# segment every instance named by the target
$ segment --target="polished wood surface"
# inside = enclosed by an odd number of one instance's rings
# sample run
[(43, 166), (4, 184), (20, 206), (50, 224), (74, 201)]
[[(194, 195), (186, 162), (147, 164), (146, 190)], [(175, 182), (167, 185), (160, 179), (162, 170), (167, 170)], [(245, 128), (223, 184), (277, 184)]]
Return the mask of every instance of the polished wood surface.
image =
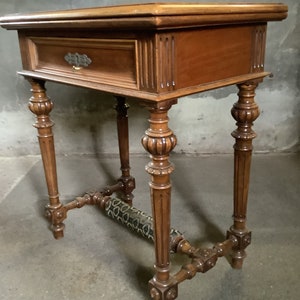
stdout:
[[(264, 49), (266, 21), (283, 20), (287, 15), (287, 6), (280, 4), (148, 4), (95, 8), (13, 15), (0, 18), (1, 26), (10, 29), (18, 29), (23, 65), (22, 75), (87, 87), (113, 93), (156, 101), (160, 101), (184, 96), (190, 94), (266, 76), (255, 60), (259, 57), (263, 60), (264, 52), (259, 56), (256, 52)], [(64, 56), (69, 53), (86, 54), (92, 60), (88, 67), (74, 68), (65, 61)], [(206, 70), (200, 73), (198, 69)]]
[[(211, 4), (162, 3), (93, 8), (11, 15), (0, 18), (0, 25), (5, 28), (18, 31), (23, 68), (19, 73), (27, 78), (32, 87), (29, 108), (37, 117), (36, 124), (50, 201), (46, 210), (55, 238), (61, 238), (64, 233), (64, 222), (68, 211), (88, 205), (98, 205), (113, 218), (154, 241), (155, 247), (155, 274), (149, 285), (151, 298), (157, 300), (175, 299), (178, 295), (178, 285), (185, 280), (193, 278), (198, 272), (204, 273), (214, 267), (219, 257), (231, 255), (233, 268), (241, 268), (246, 255), (245, 248), (251, 243), (251, 233), (246, 226), (246, 219), (252, 148), (252, 141), (256, 135), (252, 129), (252, 124), (259, 115), (259, 109), (254, 99), (256, 87), (269, 73), (264, 70), (267, 25), (268, 21), (280, 21), (287, 17), (287, 6), (283, 4), (255, 4), (245, 3)], [(235, 138), (234, 153), (234, 187), (233, 224), (228, 230), (226, 239), (210, 248), (200, 249), (194, 246), (178, 231), (171, 228), (170, 220), (171, 206), (171, 177), (174, 167), (169, 160), (169, 154), (175, 147), (178, 139), (169, 127), (168, 111), (177, 103), (177, 98), (191, 94), (237, 83), (239, 91), (237, 102), (233, 105), (232, 114), (237, 126), (231, 135)], [(53, 105), (45, 90), (45, 84), (48, 80), (113, 93), (116, 99), (117, 125), (121, 170), (121, 176), (113, 185), (105, 187), (101, 190), (87, 193), (66, 204), (60, 202), (58, 193), (54, 143), (52, 129), (53, 123), (49, 116)], [(135, 180), (130, 172), (128, 122), (128, 107), (125, 100), (126, 96), (133, 97), (149, 110), (149, 127), (142, 138), (142, 145), (152, 158), (145, 168), (151, 177), (150, 188), (153, 219), (132, 207)], [(170, 269), (170, 251), (186, 255), (192, 260), (173, 275)], [(121, 201), (111, 198), (115, 192), (121, 193)], [(149, 229), (149, 219), (153, 225)]]
[[(263, 70), (264, 54), (256, 55), (265, 47), (265, 24), (236, 26), (232, 25), (213, 28), (209, 27), (205, 30), (176, 30), (169, 33), (162, 32), (134, 33), (123, 32), (119, 33), (96, 32), (59, 32), (63, 37), (57, 37), (57, 32), (48, 32), (45, 38), (43, 32), (20, 31), (19, 35), (22, 52), (23, 70), (20, 74), (50, 80), (88, 87), (99, 90), (115, 93), (116, 91), (123, 95), (158, 101), (181, 97), (186, 95), (248, 80), (261, 78), (267, 75)], [(78, 67), (71, 65), (66, 61), (65, 56), (77, 54), (88, 56), (91, 62), (88, 66)], [(198, 72), (202, 68), (206, 72)], [(260, 58), (259, 65), (256, 58)]]
[(16, 14), (4, 17), (0, 19), (2, 26), (8, 29), (33, 28), (57, 28), (58, 24), (63, 28), (109, 28), (117, 22), (119, 29), (124, 28), (144, 29), (151, 28), (160, 29), (185, 27), (206, 25), (210, 25), (255, 22), (278, 21), (286, 18), (288, 9), (286, 5), (273, 3), (208, 3), (204, 4), (190, 3), (152, 3), (148, 4), (143, 4), (90, 8), (22, 14)]

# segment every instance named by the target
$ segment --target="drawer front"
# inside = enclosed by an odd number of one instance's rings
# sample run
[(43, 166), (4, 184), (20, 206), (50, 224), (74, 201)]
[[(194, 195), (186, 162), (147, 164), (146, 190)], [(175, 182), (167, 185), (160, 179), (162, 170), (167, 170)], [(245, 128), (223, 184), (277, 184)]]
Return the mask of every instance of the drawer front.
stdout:
[(136, 59), (137, 45), (136, 40), (109, 39), (57, 38), (29, 37), (30, 49), (30, 63), (32, 70), (86, 81), (94, 82), (128, 88), (137, 89), (137, 63)]

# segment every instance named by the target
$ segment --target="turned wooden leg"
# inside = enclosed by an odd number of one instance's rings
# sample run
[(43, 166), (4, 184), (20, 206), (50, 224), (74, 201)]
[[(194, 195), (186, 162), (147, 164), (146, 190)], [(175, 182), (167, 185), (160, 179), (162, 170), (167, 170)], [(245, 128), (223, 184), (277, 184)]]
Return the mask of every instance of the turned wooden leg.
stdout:
[(47, 210), (47, 216), (52, 222), (52, 228), (54, 236), (57, 239), (63, 236), (64, 225), (62, 221), (65, 217), (56, 214), (61, 214), (58, 209), (62, 206), (59, 200), (56, 166), (54, 143), (52, 129), (53, 123), (49, 116), (50, 113), (53, 107), (52, 101), (47, 97), (45, 87), (44, 88), (45, 82), (43, 81), (29, 78), (28, 80), (33, 88), (31, 89), (32, 95), (29, 104), (29, 108), (37, 117), (34, 127), (36, 127), (38, 131), (38, 136), (42, 159), (43, 163), (49, 198), (49, 203), (46, 208)]
[(118, 139), (121, 168), (122, 174), (118, 181), (122, 184), (122, 192), (123, 190), (122, 200), (128, 204), (132, 206), (132, 201), (134, 197), (132, 193), (135, 187), (135, 180), (130, 174), (129, 151), (129, 143), (128, 120), (128, 116), (127, 112), (129, 107), (125, 101), (125, 97), (116, 96), (117, 104), (115, 108), (117, 112), (117, 121)]
[(238, 241), (238, 245), (234, 247), (231, 255), (232, 257), (232, 267), (238, 269), (242, 267), (243, 261), (246, 255), (245, 248), (251, 243), (251, 233), (246, 226), (246, 217), (249, 183), (252, 148), (252, 141), (256, 136), (255, 132), (252, 129), (253, 122), (259, 115), (259, 109), (254, 99), (257, 83), (243, 83), (238, 85), (239, 91), (238, 95), (240, 99), (234, 105), (231, 112), (233, 117), (237, 122), (237, 129), (232, 134), (236, 141), (234, 147), (234, 211), (233, 215), (234, 223), (227, 234), (229, 238), (232, 235), (236, 237)]
[(172, 100), (161, 103), (157, 103), (149, 104), (150, 118), (150, 128), (145, 132), (145, 136), (141, 139), (144, 147), (151, 155), (152, 161), (146, 166), (146, 170), (151, 176), (150, 188), (151, 192), (152, 208), (154, 232), (155, 256), (156, 260), (155, 267), (156, 274), (149, 283), (151, 298), (157, 300), (175, 299), (177, 296), (177, 284), (174, 279), (170, 275), (170, 212), (171, 190), (170, 175), (174, 168), (169, 161), (169, 154), (176, 145), (176, 138), (172, 131), (168, 128), (168, 118), (167, 114), (172, 105), (178, 102), (176, 100)]

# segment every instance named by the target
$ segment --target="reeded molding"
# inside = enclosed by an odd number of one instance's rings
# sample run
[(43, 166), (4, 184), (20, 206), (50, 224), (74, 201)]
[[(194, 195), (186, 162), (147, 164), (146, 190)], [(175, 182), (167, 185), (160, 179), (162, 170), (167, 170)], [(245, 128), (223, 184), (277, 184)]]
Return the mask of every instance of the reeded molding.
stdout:
[(159, 91), (170, 91), (174, 90), (176, 85), (175, 78), (175, 37), (170, 34), (159, 34), (157, 40), (158, 52), (158, 56), (157, 68), (159, 76), (158, 77)]
[(252, 46), (252, 52), (251, 71), (252, 73), (256, 73), (263, 72), (264, 70), (265, 49), (266, 45), (266, 25), (260, 25), (262, 26), (257, 26), (253, 29)]
[(155, 67), (155, 49), (154, 40), (150, 37), (148, 38), (139, 40), (138, 43), (138, 47), (139, 67), (138, 65), (139, 73), (139, 84), (141, 89), (143, 90), (150, 91), (154, 91), (156, 90)]

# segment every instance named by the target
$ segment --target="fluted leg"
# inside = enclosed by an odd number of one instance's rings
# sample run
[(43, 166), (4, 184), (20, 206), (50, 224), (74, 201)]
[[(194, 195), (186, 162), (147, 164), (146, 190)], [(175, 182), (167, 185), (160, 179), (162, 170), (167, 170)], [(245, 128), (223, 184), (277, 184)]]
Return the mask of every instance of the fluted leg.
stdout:
[(64, 224), (62, 222), (65, 216), (60, 216), (59, 208), (62, 206), (59, 200), (56, 166), (54, 143), (52, 129), (53, 123), (49, 116), (53, 106), (51, 99), (47, 97), (45, 88), (44, 86), (45, 82), (40, 80), (28, 79), (32, 87), (31, 91), (32, 93), (29, 104), (29, 108), (37, 117), (34, 127), (36, 127), (38, 131), (38, 136), (42, 159), (43, 163), (49, 198), (49, 203), (46, 208), (48, 217), (52, 222), (52, 229), (55, 238), (63, 237)]
[(116, 97), (117, 103), (115, 107), (117, 114), (117, 119), (118, 139), (120, 160), (121, 166), (121, 170), (122, 174), (119, 181), (122, 185), (122, 192), (123, 190), (122, 200), (128, 204), (132, 206), (132, 201), (134, 197), (132, 193), (135, 187), (135, 180), (130, 174), (129, 151), (129, 143), (128, 120), (128, 116), (127, 112), (129, 107), (125, 101), (125, 97), (118, 96)]
[(152, 280), (149, 282), (151, 298), (157, 300), (175, 299), (177, 296), (177, 285), (174, 280), (170, 275), (170, 212), (171, 190), (170, 175), (174, 168), (169, 161), (169, 154), (176, 145), (176, 138), (172, 131), (168, 128), (168, 111), (173, 104), (177, 103), (176, 99), (160, 103), (149, 104), (150, 117), (149, 122), (151, 127), (146, 131), (142, 141), (143, 146), (151, 155), (152, 161), (146, 166), (146, 170), (151, 176), (150, 188), (151, 192), (152, 208), (154, 227), (155, 253), (155, 260), (156, 258), (155, 269), (156, 273)]
[(248, 195), (251, 159), (252, 151), (252, 141), (256, 136), (255, 132), (252, 129), (253, 122), (259, 115), (259, 109), (254, 99), (257, 83), (244, 83), (238, 85), (239, 91), (238, 95), (240, 99), (234, 105), (231, 112), (233, 117), (237, 122), (237, 129), (232, 134), (236, 141), (234, 147), (234, 211), (233, 215), (234, 223), (228, 232), (228, 237), (234, 235), (238, 241), (238, 245), (232, 249), (232, 267), (238, 269), (242, 267), (243, 261), (246, 256), (245, 248), (251, 243), (251, 233), (246, 226), (246, 218)]

